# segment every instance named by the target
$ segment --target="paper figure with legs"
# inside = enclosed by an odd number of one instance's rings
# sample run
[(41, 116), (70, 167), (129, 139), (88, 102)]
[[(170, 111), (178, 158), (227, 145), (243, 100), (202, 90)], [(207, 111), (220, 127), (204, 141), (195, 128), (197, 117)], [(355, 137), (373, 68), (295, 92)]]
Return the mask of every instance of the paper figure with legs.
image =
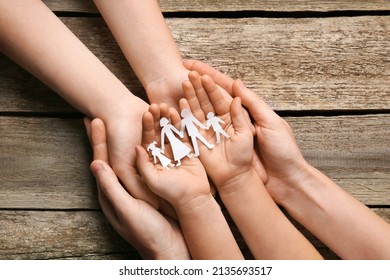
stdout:
[(168, 170), (169, 170), (169, 167), (167, 166), (173, 167), (175, 166), (171, 163), (171, 159), (163, 155), (163, 151), (155, 145), (158, 143), (155, 141), (153, 142), (147, 146), (147, 151), (151, 151), (154, 160), (154, 164), (157, 164), (157, 158), (158, 158), (162, 166)]
[(220, 144), (220, 136), (221, 134), (225, 137), (230, 139), (230, 135), (227, 134), (221, 126), (220, 123), (224, 124), (225, 122), (221, 119), (219, 117), (215, 116), (213, 112), (209, 112), (207, 115), (207, 120), (208, 118), (206, 125), (207, 129), (209, 129), (211, 125), (216, 135), (216, 143)]
[(182, 110), (181, 114), (182, 120), (181, 125), (181, 129), (180, 133), (184, 134), (184, 129), (187, 129), (188, 136), (191, 138), (193, 149), (194, 147), (194, 156), (199, 156), (199, 147), (197, 142), (197, 138), (198, 139), (205, 145), (210, 149), (211, 149), (215, 146), (212, 144), (208, 143), (206, 139), (200, 134), (198, 129), (196, 125), (203, 129), (207, 129), (207, 127), (201, 123), (201, 122), (196, 119), (188, 108)]
[(180, 166), (181, 164), (181, 159), (187, 156), (187, 157), (191, 158), (192, 157), (191, 153), (191, 149), (184, 144), (180, 139), (176, 138), (176, 137), (173, 132), (177, 134), (182, 138), (184, 137), (183, 133), (178, 130), (172, 125), (170, 124), (168, 119), (164, 117), (160, 119), (160, 126), (162, 127), (161, 134), (161, 147), (162, 153), (164, 153), (164, 149), (165, 137), (166, 136), (169, 141), (171, 146), (174, 159), (177, 163), (176, 166)]

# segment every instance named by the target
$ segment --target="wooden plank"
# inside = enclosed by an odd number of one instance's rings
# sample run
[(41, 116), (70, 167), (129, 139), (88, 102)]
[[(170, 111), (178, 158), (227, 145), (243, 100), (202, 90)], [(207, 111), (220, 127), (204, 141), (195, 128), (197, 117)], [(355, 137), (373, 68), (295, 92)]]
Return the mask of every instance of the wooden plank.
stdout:
[(0, 117), (0, 208), (69, 209), (75, 208), (92, 209), (98, 209), (97, 193), (93, 176), (88, 168), (92, 157), (89, 143), (81, 119), (75, 120), (70, 120), (43, 118), (26, 118)]
[[(390, 148), (389, 144), (390, 134), (390, 115), (368, 115), (364, 116), (317, 117), (291, 117), (286, 119), (291, 125), (305, 157), (311, 164), (319, 169), (326, 174), (353, 196), (367, 204), (376, 205), (382, 204), (376, 192), (379, 191), (383, 196), (390, 197), (390, 190), (389, 186), (390, 178)], [(375, 185), (375, 190), (371, 187)]]
[[(318, 11), (322, 12), (331, 11), (381, 11), (390, 9), (390, 3), (385, 0), (363, 1), (365, 0), (347, 0), (339, 1), (335, 0), (327, 1), (310, 1), (294, 0), (282, 1), (274, 0), (270, 1), (260, 0), (225, 0), (221, 1), (205, 0), (158, 0), (159, 4), (163, 12), (207, 12), (211, 11), (215, 12), (228, 11), (264, 11), (281, 12), (304, 11)], [(58, 0), (44, 0), (43, 2), (49, 6), (54, 11), (68, 11), (75, 12), (96, 13), (98, 12), (92, 0), (68, 0), (64, 1)]]
[[(89, 144), (81, 120), (67, 120), (50, 118), (0, 117), (0, 208), (57, 209), (98, 209), (95, 181), (89, 170), (91, 155)], [(304, 117), (286, 118), (293, 128), (297, 136), (297, 140), (304, 154), (308, 161), (332, 178), (348, 192), (364, 203), (371, 205), (390, 205), (390, 148), (388, 144), (390, 137), (390, 115), (369, 115), (365, 116), (315, 117)]]
[[(0, 259), (140, 259), (139, 255), (120, 237), (116, 234), (101, 212), (97, 211), (0, 211), (0, 219), (1, 223), (0, 232)], [(334, 259), (338, 257), (329, 250), (326, 246), (300, 226), (297, 226), (322, 254), (327, 259)], [(390, 208), (383, 209), (373, 209), (377, 214), (390, 223)], [(243, 240), (238, 237), (237, 241), (240, 247), (247, 256), (250, 254)], [(237, 231), (233, 224), (232, 226), (233, 233)]]
[(181, 49), (185, 56), (208, 61), (231, 76), (243, 79), (249, 87), (253, 88), (260, 95), (276, 110), (324, 110), (343, 109), (347, 110), (370, 109), (390, 109), (390, 47), (388, 40), (390, 33), (386, 26), (390, 23), (390, 17), (357, 17), (355, 18), (267, 19), (252, 18), (248, 19), (187, 19), (179, 25), (179, 21), (169, 20), (170, 26)]
[[(308, 19), (260, 18), (233, 19), (173, 18), (167, 21), (182, 52), (184, 57), (206, 61), (235, 78), (240, 78), (266, 100), (276, 110), (345, 110), (390, 109), (390, 45), (388, 44), (390, 36), (390, 17), (350, 17), (348, 18), (312, 18)], [(0, 57), (0, 112), (28, 111), (68, 111), (54, 98), (48, 98), (48, 89), (21, 70), (4, 57)], [(104, 22), (98, 18), (62, 18), (65, 23), (107, 66), (135, 94), (146, 99), (140, 83), (135, 78)], [(45, 101), (39, 106), (41, 99)]]
[(140, 258), (136, 251), (115, 232), (104, 216), (101, 211), (75, 211), (61, 212), (57, 211), (53, 212), (47, 211), (0, 211), (0, 259), (138, 259)]

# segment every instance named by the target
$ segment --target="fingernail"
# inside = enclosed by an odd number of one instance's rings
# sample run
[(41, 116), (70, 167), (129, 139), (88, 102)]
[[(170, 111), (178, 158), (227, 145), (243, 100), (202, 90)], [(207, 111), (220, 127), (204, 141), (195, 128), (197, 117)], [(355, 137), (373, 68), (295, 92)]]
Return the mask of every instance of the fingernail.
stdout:
[(104, 167), (102, 163), (93, 161), (90, 167), (90, 168), (92, 172), (95, 176), (100, 172), (104, 170)]

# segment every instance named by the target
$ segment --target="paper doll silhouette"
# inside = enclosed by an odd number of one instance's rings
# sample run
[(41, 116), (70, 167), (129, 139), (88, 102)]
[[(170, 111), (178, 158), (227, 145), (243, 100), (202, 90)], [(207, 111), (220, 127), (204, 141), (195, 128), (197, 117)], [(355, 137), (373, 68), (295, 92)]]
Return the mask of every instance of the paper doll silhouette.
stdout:
[(224, 124), (225, 122), (218, 117), (215, 116), (213, 112), (209, 112), (207, 115), (207, 120), (206, 126), (208, 130), (210, 127), (210, 125), (213, 129), (216, 135), (217, 140), (216, 143), (220, 143), (220, 134), (221, 134), (227, 138), (231, 138), (230, 137), (223, 129), (219, 123), (220, 123)]
[(191, 153), (191, 149), (188, 147), (177, 138), (175, 136), (173, 132), (177, 134), (182, 138), (184, 135), (173, 126), (174, 125), (169, 124), (169, 122), (167, 118), (164, 117), (160, 119), (160, 126), (162, 127), (161, 134), (161, 149), (163, 154), (164, 152), (164, 146), (165, 136), (167, 137), (170, 143), (175, 161), (177, 161), (176, 167), (181, 165), (181, 159), (187, 156), (190, 158), (193, 156), (189, 153)]
[(169, 168), (168, 166), (174, 167), (175, 166), (171, 163), (171, 159), (163, 155), (163, 151), (155, 145), (158, 143), (155, 141), (153, 142), (147, 146), (147, 151), (151, 151), (154, 160), (154, 164), (157, 164), (157, 158), (158, 158), (162, 166), (168, 170), (169, 170)]
[(196, 126), (194, 125), (196, 125), (203, 129), (208, 129), (208, 128), (198, 121), (193, 115), (190, 111), (188, 108), (182, 110), (181, 115), (182, 116), (181, 129), (180, 133), (184, 134), (183, 133), (185, 128), (186, 129), (188, 134), (191, 139), (194, 150), (195, 156), (199, 156), (199, 147), (197, 142), (197, 138), (198, 139), (210, 149), (211, 149), (215, 146), (212, 144), (208, 143), (206, 139), (200, 134)]

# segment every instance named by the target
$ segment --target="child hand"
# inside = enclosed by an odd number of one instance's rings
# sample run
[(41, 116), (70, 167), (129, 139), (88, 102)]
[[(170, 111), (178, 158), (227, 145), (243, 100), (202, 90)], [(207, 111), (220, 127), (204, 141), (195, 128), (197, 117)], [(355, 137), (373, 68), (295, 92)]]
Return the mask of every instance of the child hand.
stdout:
[[(165, 147), (159, 148), (164, 151), (164, 156), (168, 158), (177, 160), (174, 149), (170, 145), (175, 141), (180, 141), (182, 140), (170, 138), (170, 144), (167, 143), (165, 139), (167, 134), (174, 133), (167, 130), (175, 130), (180, 123), (180, 117), (175, 109), (171, 109), (167, 111), (165, 106), (151, 105), (150, 110), (144, 114), (142, 123), (143, 125), (143, 137), (142, 141), (143, 147), (137, 146), (136, 150), (137, 156), (137, 166), (146, 183), (153, 192), (165, 199), (173, 205), (176, 210), (187, 207), (198, 198), (211, 196), (207, 175), (202, 164), (198, 158), (185, 158), (184, 154), (179, 157), (177, 164), (181, 163), (180, 167), (169, 167), (169, 169), (159, 164), (154, 164), (144, 147), (148, 146), (155, 141)], [(159, 124), (163, 126), (162, 132), (166, 131), (166, 135), (158, 133), (159, 129)], [(188, 143), (188, 139), (184, 138), (184, 145)], [(188, 149), (188, 157), (192, 157), (189, 154), (190, 150), (186, 145)], [(182, 162), (180, 160), (184, 158)]]
[[(197, 72), (191, 72), (189, 76), (190, 81), (183, 82), (183, 90), (186, 99), (180, 102), (181, 109), (190, 108), (193, 114), (200, 122), (205, 123), (207, 115), (212, 116), (216, 116), (221, 120), (220, 127), (225, 133), (218, 134), (211, 128), (207, 131), (203, 131), (205, 137), (209, 143), (215, 144), (214, 149), (207, 149), (204, 145), (200, 145), (200, 158), (207, 172), (220, 191), (222, 187), (227, 185), (233, 180), (251, 170), (254, 152), (253, 147), (253, 136), (250, 125), (247, 120), (239, 98), (234, 99), (230, 104), (223, 97), (221, 92), (211, 77), (206, 75), (201, 77)], [(218, 138), (220, 139), (220, 143), (217, 143)], [(214, 113), (209, 115), (210, 112)]]

